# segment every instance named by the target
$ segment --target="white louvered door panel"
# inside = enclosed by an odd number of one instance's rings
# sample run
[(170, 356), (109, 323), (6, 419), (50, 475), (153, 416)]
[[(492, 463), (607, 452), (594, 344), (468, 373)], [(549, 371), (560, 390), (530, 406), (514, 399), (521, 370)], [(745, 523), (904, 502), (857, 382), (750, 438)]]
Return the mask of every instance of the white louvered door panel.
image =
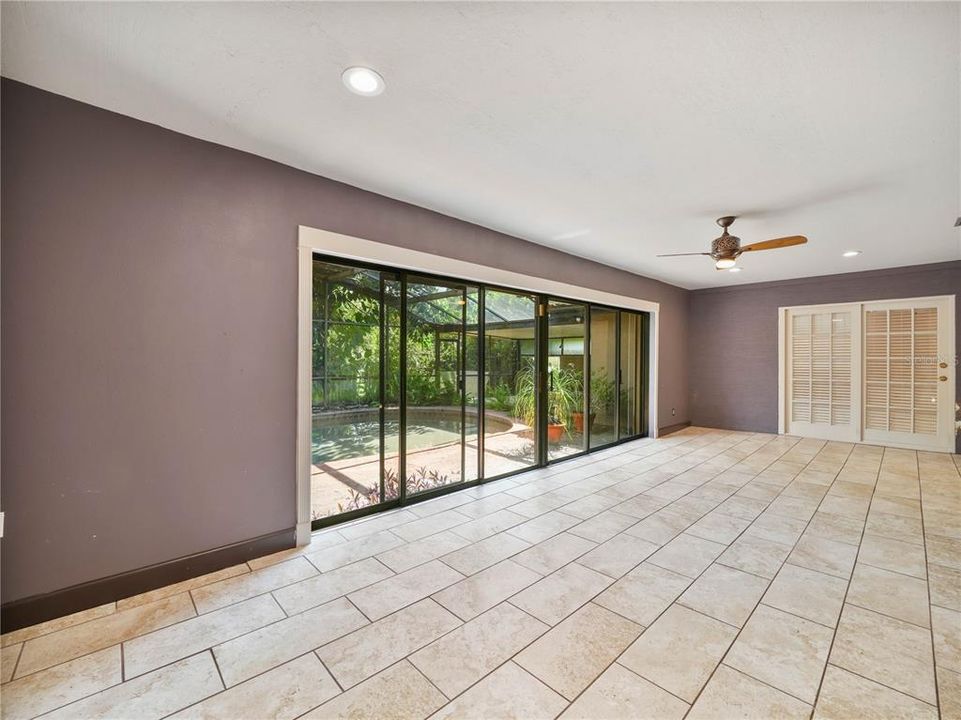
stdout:
[(864, 349), (864, 441), (934, 450), (953, 448), (953, 409), (954, 361), (952, 308), (948, 297), (890, 302), (866, 303), (863, 307)]
[(855, 306), (815, 306), (817, 307), (788, 309), (786, 320), (786, 343), (787, 347), (785, 429), (788, 433), (825, 439), (855, 441), (860, 433), (856, 408), (855, 378), (858, 368), (859, 313)]

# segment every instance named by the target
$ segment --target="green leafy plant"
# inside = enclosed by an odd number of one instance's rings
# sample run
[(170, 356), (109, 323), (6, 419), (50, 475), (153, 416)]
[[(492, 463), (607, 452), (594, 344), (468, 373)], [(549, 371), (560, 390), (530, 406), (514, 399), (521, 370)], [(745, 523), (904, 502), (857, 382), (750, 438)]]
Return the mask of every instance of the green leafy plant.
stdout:
[(591, 372), (590, 399), (591, 412), (603, 416), (607, 416), (613, 413), (615, 404), (616, 392), (615, 385), (613, 381), (606, 372), (599, 371)]
[[(570, 429), (573, 412), (581, 407), (583, 390), (582, 381), (582, 373), (571, 367), (554, 368), (548, 379), (548, 417), (550, 424), (563, 424)], [(529, 426), (534, 426), (536, 414), (536, 381), (533, 365), (520, 370), (515, 378), (516, 390), (513, 412), (516, 417)]]

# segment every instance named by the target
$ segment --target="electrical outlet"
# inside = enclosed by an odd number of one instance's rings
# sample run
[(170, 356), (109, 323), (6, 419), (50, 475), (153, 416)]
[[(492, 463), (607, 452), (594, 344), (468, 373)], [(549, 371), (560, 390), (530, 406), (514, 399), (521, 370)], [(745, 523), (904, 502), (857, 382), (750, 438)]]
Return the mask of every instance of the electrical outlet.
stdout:
[(674, 408), (672, 408), (672, 416), (676, 416), (676, 409)]

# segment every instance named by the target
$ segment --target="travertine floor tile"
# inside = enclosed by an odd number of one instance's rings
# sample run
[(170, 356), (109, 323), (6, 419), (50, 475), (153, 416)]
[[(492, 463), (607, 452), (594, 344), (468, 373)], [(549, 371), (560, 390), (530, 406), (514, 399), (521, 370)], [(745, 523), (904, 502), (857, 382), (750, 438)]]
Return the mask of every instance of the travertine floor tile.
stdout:
[(116, 611), (116, 603), (111, 602), (99, 606), (27, 627), (0, 635), (0, 646), (5, 647), (76, 625), (112, 614)]
[(46, 716), (44, 720), (61, 720), (81, 718), (85, 720), (116, 720), (120, 718), (135, 718), (139, 720), (153, 720), (161, 718), (206, 698), (223, 689), (222, 684), (210, 652), (204, 652), (108, 689), (67, 706)]
[(692, 582), (689, 578), (645, 562), (616, 582), (595, 599), (596, 603), (644, 626), (650, 625), (688, 586)]
[(808, 704), (725, 665), (720, 665), (687, 715), (687, 720), (732, 720), (736, 718), (746, 720), (808, 720), (812, 709)]
[(665, 509), (648, 516), (625, 531), (629, 534), (659, 545), (663, 545), (669, 542), (695, 521), (687, 516)]
[(320, 648), (317, 654), (342, 687), (348, 688), (364, 680), (430, 643), (461, 624), (457, 618), (432, 600), (428, 598), (383, 619), (353, 632)]
[(632, 569), (658, 549), (657, 545), (622, 532), (584, 555), (578, 560), (580, 564), (614, 578), (619, 578)]
[[(528, 521), (527, 517), (506, 509), (503, 509), (456, 526), (450, 531), (472, 542), (480, 540)], [(426, 540), (434, 536), (429, 536)]]
[(400, 573), (465, 547), (471, 543), (451, 530), (441, 532), (391, 549), (376, 556), (379, 561), (396, 573)]
[(683, 533), (650, 556), (649, 563), (691, 578), (695, 578), (703, 572), (725, 549), (725, 545)]
[(846, 580), (850, 578), (857, 554), (857, 547), (845, 543), (811, 535), (804, 535), (800, 539), (786, 561), (792, 564), (838, 577)]
[(549, 625), (555, 625), (603, 590), (612, 582), (611, 578), (576, 563), (571, 563), (527, 588), (510, 599), (513, 604)]
[(831, 629), (761, 604), (750, 618), (725, 659), (725, 664), (770, 685), (810, 704), (814, 702), (831, 644), (833, 633)]
[(446, 555), (441, 558), (443, 562), (464, 575), (471, 575), (512, 556), (530, 547), (529, 543), (504, 531), (490, 537)]
[(230, 687), (323, 645), (368, 623), (367, 619), (346, 598), (340, 598), (214, 647), (213, 652), (225, 683)]
[(931, 614), (935, 656), (937, 667), (952, 671), (961, 673), (961, 612), (938, 607), (931, 607)]
[(22, 643), (5, 646), (0, 651), (0, 682), (5, 683), (9, 682), (13, 677), (14, 671), (22, 649)]
[(858, 606), (925, 627), (929, 627), (928, 587), (924, 580), (858, 563), (855, 569), (848, 592), (847, 602)]
[(336, 568), (353, 563), (384, 552), (403, 544), (403, 540), (389, 531), (385, 530), (337, 545), (306, 554), (307, 559), (316, 567), (323, 572), (328, 572)]
[(572, 700), (602, 673), (641, 633), (642, 627), (593, 603), (588, 603), (537, 640), (515, 657), (514, 661), (566, 698)]
[(408, 662), (404, 660), (343, 693), (303, 716), (303, 720), (421, 720), (445, 703), (446, 699), (431, 683)]
[(643, 718), (651, 720), (681, 720), (688, 708), (684, 702), (621, 666), (615, 663), (600, 676), (560, 717), (564, 720), (592, 720), (628, 718)]
[(632, 516), (620, 513), (613, 510), (607, 510), (568, 529), (570, 533), (598, 543), (602, 543), (610, 539), (619, 533), (636, 524), (638, 520)]
[(505, 560), (476, 574), (464, 579), (437, 593), (432, 598), (464, 621), (472, 619), (511, 596), (541, 579), (540, 575), (510, 560)]
[(829, 664), (826, 670), (814, 715), (815, 720), (850, 720), (854, 718), (908, 718), (922, 720), (938, 720), (937, 708), (931, 705), (845, 670)]
[(286, 617), (283, 611), (270, 594), (259, 596), (158, 630), (135, 638), (124, 643), (124, 679), (129, 679), (194, 654), (251, 631), (256, 630)]
[(410, 656), (410, 661), (448, 697), (452, 698), (503, 663), (524, 647), (549, 630), (548, 626), (508, 603), (502, 603), (447, 634)]
[(923, 545), (924, 539), (922, 529), (922, 521), (918, 518), (905, 517), (898, 515), (872, 510), (869, 513), (865, 527), (865, 531), (870, 534), (899, 540), (917, 545)]
[(562, 533), (529, 548), (513, 557), (513, 561), (543, 575), (548, 575), (594, 548), (596, 544), (583, 538), (566, 533)]
[(725, 550), (718, 558), (718, 563), (766, 578), (773, 578), (792, 548), (783, 544), (750, 534), (746, 532)]
[(2, 715), (5, 720), (27, 720), (119, 684), (122, 680), (120, 645), (115, 645), (22, 678), (3, 686), (2, 691)]
[(580, 519), (566, 514), (557, 509), (535, 517), (511, 528), (507, 533), (527, 542), (533, 544), (541, 542), (559, 533), (572, 528), (580, 523)]
[(340, 693), (340, 689), (314, 653), (309, 653), (215, 695), (172, 716), (178, 720), (237, 720), (241, 718), (270, 718), (274, 720), (291, 720)]
[(300, 557), (272, 565), (257, 571), (240, 575), (196, 588), (190, 591), (199, 614), (203, 614), (299, 581), (318, 574), (316, 568), (304, 558)]
[(678, 599), (678, 603), (734, 626), (741, 627), (752, 612), (768, 586), (769, 580), (739, 570), (715, 563), (704, 572)]
[(689, 703), (694, 701), (737, 635), (737, 628), (676, 604), (667, 609), (619, 659), (619, 663)]
[(499, 717), (680, 718), (693, 700), (690, 718), (809, 718), (816, 698), (816, 718), (933, 717), (939, 700), (942, 718), (961, 720), (961, 482), (957, 462), (945, 455), (753, 433), (690, 428), (657, 440), (643, 440), (312, 533), (312, 543), (0, 637), (2, 680), (4, 718), (54, 711), (54, 717), (273, 717), (352, 718)]
[[(116, 604), (116, 609), (121, 611), (190, 590), (250, 572), (248, 565), (244, 563), (225, 568), (221, 570), (190, 579), (130, 597), (118, 600)], [(300, 552), (302, 548), (296, 548)]]
[(767, 605), (779, 609), (832, 628), (836, 626), (840, 615), (848, 585), (847, 581), (830, 575), (788, 563), (783, 565), (764, 597), (762, 602)]
[(553, 720), (567, 706), (567, 701), (513, 662), (507, 662), (456, 699), (431, 716), (431, 720), (490, 720), (494, 718), (509, 720)]
[(932, 704), (936, 703), (935, 682), (930, 632), (920, 627), (851, 605), (845, 605), (830, 656), (831, 663)]
[(961, 674), (952, 672), (947, 670), (939, 669), (937, 675), (940, 707), (942, 720), (958, 720), (961, 716)]
[(114, 613), (29, 640), (24, 645), (16, 672), (19, 677), (118, 643), (131, 638), (186, 619), (195, 615), (194, 607), (187, 592), (123, 611)]
[(720, 508), (706, 515), (685, 531), (686, 533), (692, 535), (719, 543), (728, 544), (734, 541), (741, 532), (751, 524), (751, 520), (737, 517), (723, 513)]
[(394, 573), (375, 558), (368, 558), (352, 564), (339, 567), (333, 570), (273, 591), (273, 596), (288, 615), (292, 615), (322, 604), (390, 577)]
[(864, 524), (861, 520), (818, 510), (812, 518), (805, 534), (810, 536), (823, 538), (856, 546), (860, 544), (861, 538), (864, 528)]
[(924, 579), (926, 575), (925, 551), (923, 547), (888, 538), (865, 534), (862, 541), (858, 560), (862, 563)]
[(951, 568), (957, 570), (961, 570), (961, 540), (953, 538), (949, 538), (932, 535), (927, 535), (926, 542), (927, 556), (929, 562)]
[(348, 599), (371, 620), (377, 620), (391, 613), (426, 597), (463, 579), (461, 574), (439, 560), (434, 560), (401, 573), (349, 594)]
[(391, 528), (391, 532), (407, 542), (411, 542), (443, 530), (447, 530), (470, 520), (468, 517), (452, 509), (431, 515)]
[(930, 599), (931, 604), (955, 610), (961, 611), (961, 570), (933, 564), (928, 564)]

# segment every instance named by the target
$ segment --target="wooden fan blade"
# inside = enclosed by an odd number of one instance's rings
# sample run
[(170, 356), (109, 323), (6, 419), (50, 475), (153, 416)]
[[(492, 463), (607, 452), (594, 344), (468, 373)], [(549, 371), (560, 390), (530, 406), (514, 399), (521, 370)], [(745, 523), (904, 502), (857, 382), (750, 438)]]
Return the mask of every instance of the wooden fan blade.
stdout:
[(679, 253), (658, 255), (657, 257), (665, 257), (688, 256), (695, 256), (710, 255), (710, 253), (702, 252), (693, 252), (689, 253)]
[(807, 243), (807, 238), (803, 236), (789, 236), (756, 243), (739, 248), (741, 252), (775, 249), (799, 245)]

